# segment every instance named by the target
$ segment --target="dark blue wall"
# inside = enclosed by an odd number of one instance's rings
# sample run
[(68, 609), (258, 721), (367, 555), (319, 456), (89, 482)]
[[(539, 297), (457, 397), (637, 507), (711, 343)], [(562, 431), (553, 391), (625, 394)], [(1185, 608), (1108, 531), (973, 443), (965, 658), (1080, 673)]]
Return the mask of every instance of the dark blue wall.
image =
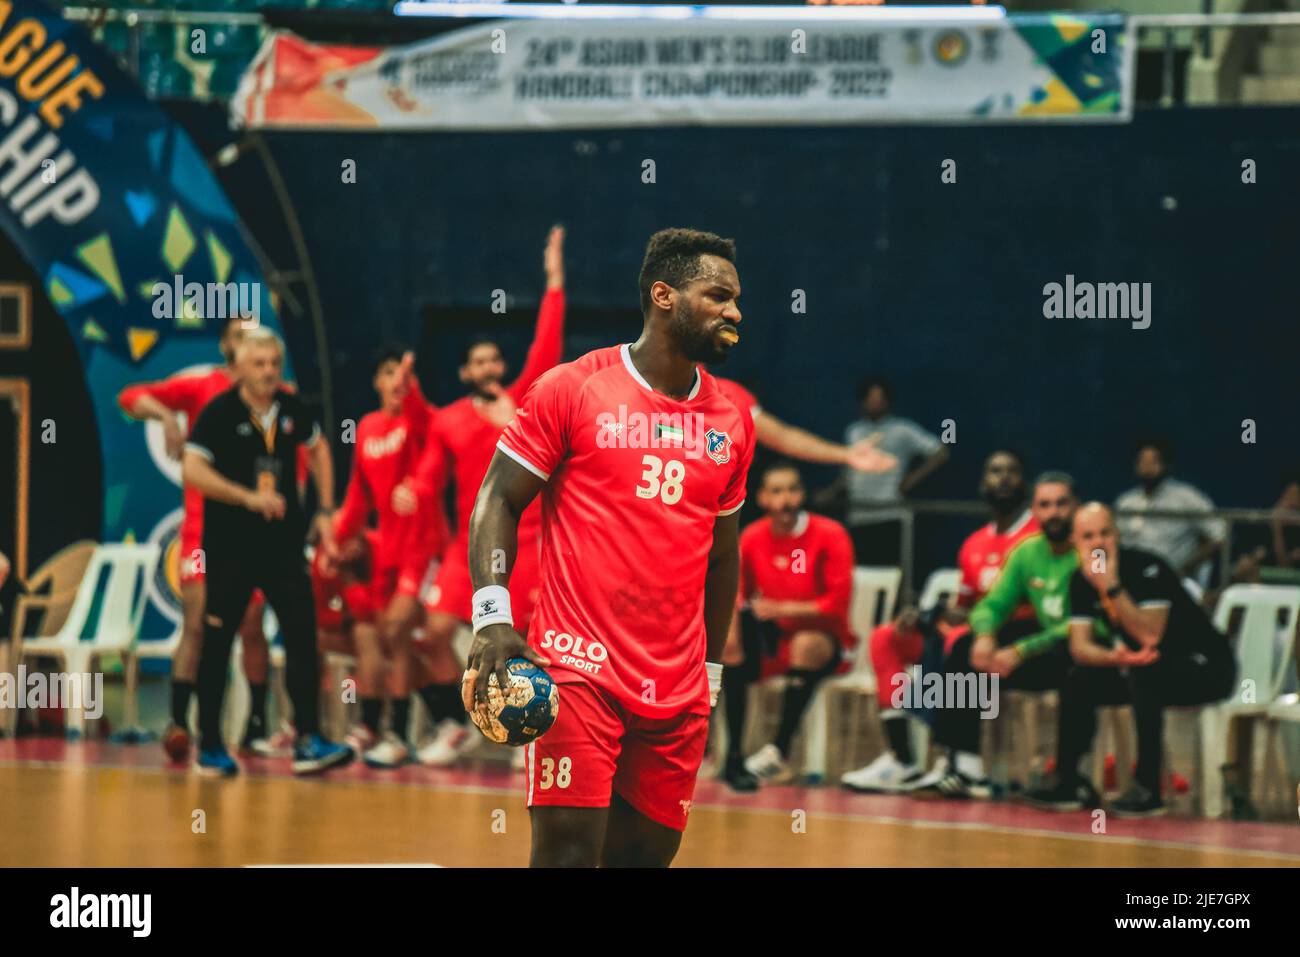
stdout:
[[(725, 372), (755, 385), (765, 405), (783, 418), (837, 436), (854, 413), (853, 384), (867, 372), (883, 372), (895, 380), (900, 411), (937, 431), (944, 417), (959, 424), (952, 463), (921, 490), (927, 496), (970, 497), (984, 453), (1005, 440), (1029, 450), (1032, 468), (1063, 467), (1079, 476), (1082, 494), (1110, 499), (1130, 482), (1129, 438), (1143, 426), (1166, 430), (1180, 446), (1182, 474), (1224, 505), (1271, 505), (1282, 470), (1298, 459), (1295, 420), (1296, 249), (1300, 231), (1300, 109), (1146, 111), (1125, 126), (908, 127), (621, 131), (491, 135), (273, 134), (268, 138), (300, 214), (325, 303), (336, 372), (336, 414), (356, 415), (374, 404), (363, 369), (382, 334), (416, 341), (431, 394), (443, 402), (456, 396), (455, 353), (473, 327), (497, 330), (518, 362), (541, 289), (540, 249), (548, 224), (561, 219), (569, 226), (568, 288), (582, 319), (568, 343), (570, 354), (636, 336), (636, 276), (647, 235), (666, 225), (700, 226), (737, 238), (745, 337)], [(1042, 317), (1042, 287), (1071, 273), (1081, 280), (1152, 282), (1154, 324), (1139, 332), (1122, 322), (1049, 320)], [(237, 174), (226, 181), (259, 236), (283, 232), (266, 191), (241, 190)], [(427, 307), (477, 308), (480, 322), (424, 323)], [(487, 304), (494, 287), (511, 294), (510, 315), (492, 317)], [(1258, 421), (1258, 445), (1241, 444), (1243, 418)], [(791, 315), (791, 291), (807, 291), (808, 315)], [(294, 357), (309, 388), (314, 358), (299, 349)], [(958, 183), (940, 183), (940, 163), (956, 159)], [(1258, 185), (1240, 182), (1245, 157), (1258, 163)], [(357, 161), (357, 184), (340, 181), (345, 158)], [(645, 158), (656, 161), (657, 183), (640, 181)]]

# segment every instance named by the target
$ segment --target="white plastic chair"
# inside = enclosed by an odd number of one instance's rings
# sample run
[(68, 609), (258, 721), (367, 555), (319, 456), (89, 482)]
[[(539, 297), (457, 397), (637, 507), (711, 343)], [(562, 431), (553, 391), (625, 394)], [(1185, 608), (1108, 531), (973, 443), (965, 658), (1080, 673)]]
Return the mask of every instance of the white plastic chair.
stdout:
[[(88, 674), (94, 661), (105, 654), (118, 653), (126, 660), (130, 658), (148, 600), (148, 581), (160, 558), (157, 544), (114, 543), (97, 546), (86, 569), (67, 619), (55, 635), (21, 642), (15, 656), (18, 663), (27, 656), (45, 656), (59, 658), (68, 674)], [(82, 699), (67, 703), (66, 729), (71, 734), (83, 734), (85, 719)], [(99, 588), (99, 580), (106, 570), (107, 577), (99, 612), (91, 639), (83, 641), (81, 636), (87, 625)]]
[(804, 774), (815, 781), (824, 778), (829, 759), (829, 715), (830, 699), (833, 693), (850, 692), (870, 694), (875, 690), (874, 672), (871, 665), (869, 646), (871, 633), (877, 624), (893, 618), (903, 573), (898, 567), (858, 566), (853, 571), (853, 590), (849, 612), (849, 626), (858, 638), (851, 668), (846, 674), (829, 678), (822, 682), (814, 695), (804, 719), (805, 749)]
[(1231, 718), (1245, 716), (1269, 718), (1271, 710), (1283, 720), (1290, 720), (1291, 709), (1279, 699), (1292, 659), (1292, 641), (1284, 641), (1279, 653), (1277, 636), (1279, 612), (1285, 612), (1288, 632), (1293, 634), (1300, 614), (1300, 586), (1240, 584), (1228, 587), (1220, 597), (1214, 618), (1215, 628), (1227, 634), (1233, 612), (1240, 608), (1243, 612), (1235, 648), (1239, 688), (1246, 680), (1254, 683), (1253, 701), (1243, 701), (1239, 692), (1222, 701), (1199, 708), (1202, 801), (1204, 814), (1212, 818), (1220, 816), (1223, 810), (1223, 787), (1220, 769), (1226, 758), (1228, 724)]

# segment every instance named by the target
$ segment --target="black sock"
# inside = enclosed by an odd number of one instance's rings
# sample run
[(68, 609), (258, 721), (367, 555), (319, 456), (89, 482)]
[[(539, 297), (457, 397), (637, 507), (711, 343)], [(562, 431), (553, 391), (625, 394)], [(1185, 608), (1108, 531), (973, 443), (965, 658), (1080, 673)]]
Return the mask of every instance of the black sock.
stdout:
[(361, 704), (362, 724), (374, 734), (378, 735), (382, 718), (382, 698), (361, 698)]
[(898, 761), (910, 767), (914, 762), (911, 744), (909, 719), (906, 715), (898, 714), (882, 720), (882, 724), (888, 744)]
[(391, 701), (390, 728), (400, 739), (405, 740), (408, 732), (410, 712), (410, 702), (409, 697)]
[(787, 675), (787, 685), (784, 693), (781, 718), (774, 744), (784, 757), (788, 757), (791, 742), (819, 680), (817, 673), (806, 669), (791, 669)]
[(742, 755), (743, 741), (747, 712), (748, 682), (743, 665), (737, 666), (724, 666), (722, 681), (722, 691), (725, 702), (725, 715), (728, 745), (727, 752), (727, 760), (739, 759)]
[(468, 717), (464, 710), (459, 683), (441, 684), (432, 683), (417, 690), (428, 711), (431, 723), (435, 726), (444, 720), (450, 719), (464, 724)]
[(190, 701), (196, 686), (193, 681), (172, 680), (172, 722), (188, 731), (189, 727), (188, 720), (188, 713)]
[(249, 727), (257, 731), (264, 731), (266, 727), (266, 716), (267, 684), (263, 682), (259, 684), (250, 684), (250, 704)]

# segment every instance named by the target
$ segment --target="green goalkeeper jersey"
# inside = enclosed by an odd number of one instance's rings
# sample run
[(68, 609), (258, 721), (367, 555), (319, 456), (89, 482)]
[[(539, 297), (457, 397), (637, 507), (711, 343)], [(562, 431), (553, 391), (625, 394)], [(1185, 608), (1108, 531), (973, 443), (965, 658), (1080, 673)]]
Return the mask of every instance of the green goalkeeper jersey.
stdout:
[(974, 635), (995, 634), (1009, 620), (1016, 609), (1027, 601), (1033, 606), (1041, 631), (1013, 644), (1023, 659), (1041, 654), (1068, 637), (1070, 580), (1078, 565), (1077, 552), (1072, 548), (1060, 555), (1054, 553), (1046, 536), (1041, 531), (1022, 540), (1008, 554), (997, 578), (983, 599), (974, 606), (968, 619)]

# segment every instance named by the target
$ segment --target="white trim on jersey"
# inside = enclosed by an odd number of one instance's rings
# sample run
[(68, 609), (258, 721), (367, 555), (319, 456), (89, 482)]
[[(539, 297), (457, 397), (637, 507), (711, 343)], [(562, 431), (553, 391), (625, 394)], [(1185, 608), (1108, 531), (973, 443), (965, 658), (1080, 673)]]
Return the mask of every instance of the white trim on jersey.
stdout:
[(533, 806), (534, 781), (536, 769), (535, 742), (530, 742), (526, 747), (526, 771), (528, 778), (528, 786), (526, 803), (526, 807)]
[(184, 445), (184, 450), (188, 451), (192, 451), (200, 455), (210, 462), (214, 461), (214, 455), (210, 450), (203, 446), (191, 441), (187, 441)]
[(518, 453), (507, 447), (500, 439), (497, 444), (497, 448), (513, 460), (526, 469), (540, 478), (544, 481), (549, 481), (550, 475), (537, 467), (523, 457)]
[(735, 513), (743, 507), (745, 501), (743, 498), (740, 503), (730, 509), (723, 510), (718, 513), (721, 516), (729, 515)]
[[(620, 354), (624, 365), (629, 374), (642, 386), (649, 391), (653, 392), (657, 391), (649, 384), (635, 367), (630, 356), (630, 346), (626, 343), (620, 346)], [(702, 388), (702, 379), (698, 366), (695, 369), (695, 378), (693, 386), (686, 397), (686, 401), (694, 399)]]

